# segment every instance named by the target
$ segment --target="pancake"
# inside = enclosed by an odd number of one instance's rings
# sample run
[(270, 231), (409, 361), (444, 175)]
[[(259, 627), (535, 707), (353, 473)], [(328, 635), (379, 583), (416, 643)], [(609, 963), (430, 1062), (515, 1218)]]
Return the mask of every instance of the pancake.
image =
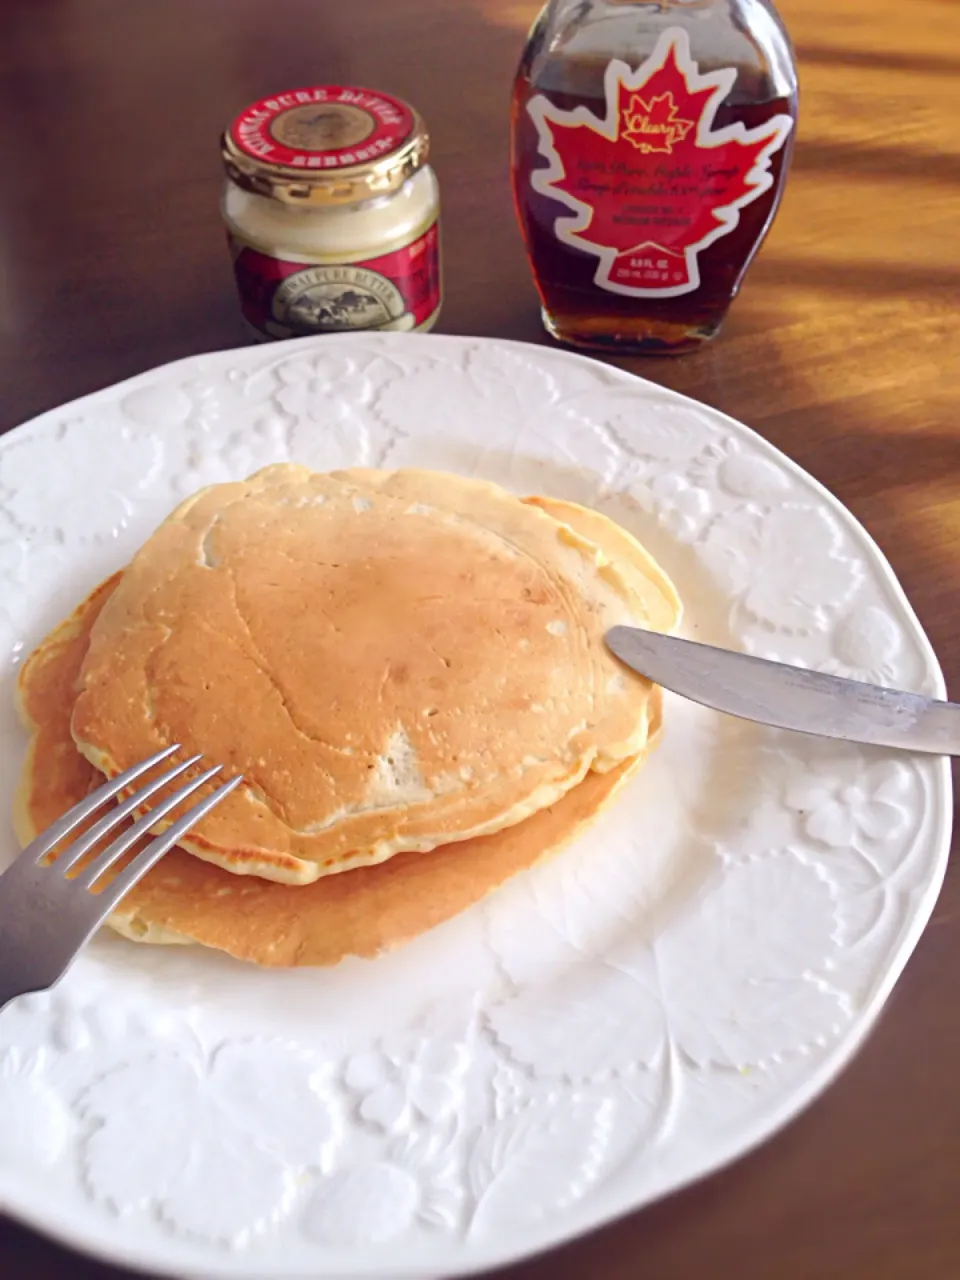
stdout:
[[(106, 603), (93, 629), (72, 721), (73, 737), (89, 761), (109, 777), (173, 741), (244, 776), (245, 783), (200, 824), (183, 845), (198, 856), (232, 871), (296, 884), (501, 830), (551, 805), (592, 771), (604, 772), (643, 750), (649, 731), (651, 685), (615, 661), (601, 639), (609, 625), (648, 621), (647, 604), (635, 584), (649, 581), (645, 552), (627, 573), (579, 527), (587, 519), (594, 534), (615, 527), (603, 517), (566, 504), (564, 522), (486, 482), (422, 471), (313, 473), (302, 467), (282, 464), (238, 483), (215, 486), (186, 501), (143, 546)], [(638, 548), (623, 534), (616, 550), (635, 556)]]
[(594, 510), (569, 501), (541, 496), (530, 496), (521, 500), (526, 504), (535, 506), (598, 546), (611, 561), (641, 606), (641, 615), (637, 623), (648, 629), (665, 633), (673, 632), (679, 624), (682, 614), (682, 603), (674, 585), (655, 559), (632, 534), (611, 519)]
[[(414, 937), (464, 910), (513, 876), (568, 842), (593, 818), (640, 763), (633, 758), (602, 774), (593, 772), (551, 807), (505, 830), (428, 853), (404, 853), (382, 864), (322, 878), (307, 886), (289, 886), (251, 876), (239, 877), (177, 848), (166, 855), (121, 902), (107, 924), (134, 941), (150, 943), (195, 942), (257, 964), (271, 966), (330, 966), (351, 955), (371, 957)], [(122, 577), (119, 573), (103, 584), (33, 652), (20, 671), (17, 708), (31, 736), (14, 811), (18, 837), (24, 845), (103, 781), (102, 776), (76, 748), (70, 732), (71, 716), (91, 629)], [(659, 689), (651, 697), (652, 731), (659, 727)]]

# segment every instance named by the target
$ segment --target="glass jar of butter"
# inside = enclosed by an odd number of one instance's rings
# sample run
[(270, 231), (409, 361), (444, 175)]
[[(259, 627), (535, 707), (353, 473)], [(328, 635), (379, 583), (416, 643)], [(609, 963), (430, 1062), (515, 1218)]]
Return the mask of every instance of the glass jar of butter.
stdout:
[(252, 104), (238, 116), (220, 140), (226, 175), (222, 204), (242, 312), (257, 339), (364, 330), (426, 331), (434, 325), (441, 303), (438, 182), (427, 161), (429, 141), (424, 121), (409, 105), (386, 94), (345, 86), (322, 86), (281, 93)]

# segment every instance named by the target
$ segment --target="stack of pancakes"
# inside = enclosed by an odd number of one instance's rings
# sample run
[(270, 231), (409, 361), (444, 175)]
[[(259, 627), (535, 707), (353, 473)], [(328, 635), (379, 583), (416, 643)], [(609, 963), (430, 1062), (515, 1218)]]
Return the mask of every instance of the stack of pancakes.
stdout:
[(679, 599), (664, 573), (629, 533), (594, 511), (547, 497), (520, 499), (489, 483), (425, 471), (352, 470), (325, 474), (280, 464), (240, 482), (207, 488), (182, 504), (145, 543), (128, 567), (101, 585), (24, 663), (18, 685), (20, 713), (31, 735), (16, 811), (18, 837), (25, 844), (96, 786), (172, 742), (245, 780), (128, 894), (108, 923), (141, 943), (195, 942), (265, 965), (331, 965), (348, 955), (372, 956), (454, 915), (573, 837), (638, 766), (660, 727), (660, 691), (613, 659), (602, 641), (607, 628), (620, 622), (671, 631), (679, 619)]

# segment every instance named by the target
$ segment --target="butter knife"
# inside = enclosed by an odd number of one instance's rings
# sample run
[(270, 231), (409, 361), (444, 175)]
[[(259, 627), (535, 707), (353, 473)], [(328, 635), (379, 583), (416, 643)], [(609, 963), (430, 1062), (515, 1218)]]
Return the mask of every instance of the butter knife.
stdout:
[(918, 752), (960, 756), (960, 705), (806, 669), (632, 627), (615, 626), (606, 633), (606, 643), (616, 657), (653, 682), (698, 703), (738, 717), (804, 733)]

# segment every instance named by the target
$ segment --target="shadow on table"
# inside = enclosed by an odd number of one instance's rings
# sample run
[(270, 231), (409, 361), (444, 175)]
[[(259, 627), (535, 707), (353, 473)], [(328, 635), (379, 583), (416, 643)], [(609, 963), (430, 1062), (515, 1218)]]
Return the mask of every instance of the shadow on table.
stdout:
[(954, 76), (960, 73), (960, 58), (926, 54), (905, 54), (883, 50), (856, 48), (823, 44), (800, 44), (795, 48), (800, 64), (814, 64), (871, 70)]

